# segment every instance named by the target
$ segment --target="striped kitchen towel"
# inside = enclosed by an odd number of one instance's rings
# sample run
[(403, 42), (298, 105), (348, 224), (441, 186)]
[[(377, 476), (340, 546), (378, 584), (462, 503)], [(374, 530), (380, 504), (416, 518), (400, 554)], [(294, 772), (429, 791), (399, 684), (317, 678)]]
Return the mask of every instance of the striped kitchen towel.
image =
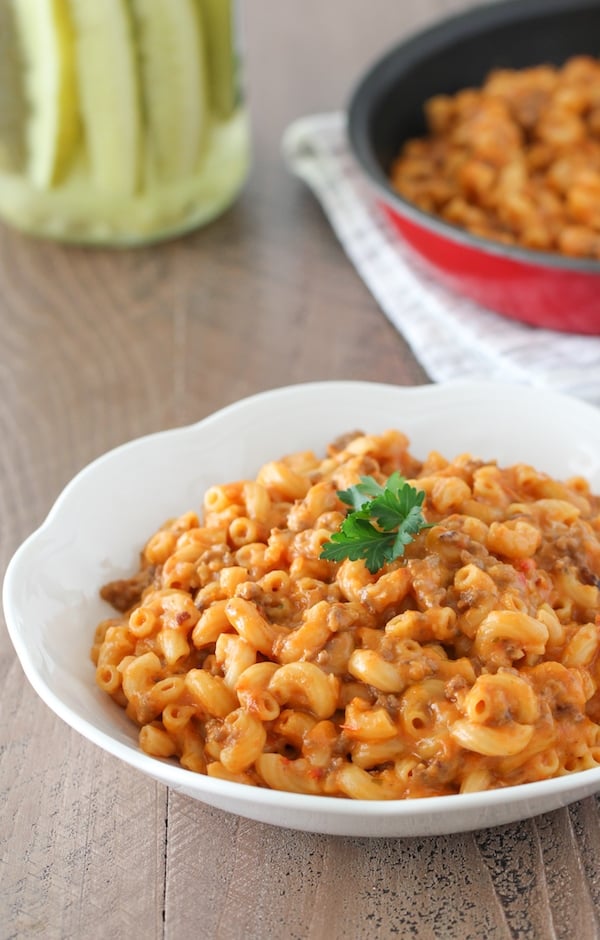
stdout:
[(347, 140), (345, 115), (339, 111), (300, 118), (288, 127), (282, 141), (283, 154), (289, 169), (309, 186), (319, 201), (344, 249), (384, 313), (404, 337), (432, 381), (442, 381), (465, 377), (518, 382), (565, 392), (600, 406), (600, 338), (566, 334), (530, 327), (484, 309), (444, 288), (425, 272), (378, 206), (370, 188), (350, 151)]

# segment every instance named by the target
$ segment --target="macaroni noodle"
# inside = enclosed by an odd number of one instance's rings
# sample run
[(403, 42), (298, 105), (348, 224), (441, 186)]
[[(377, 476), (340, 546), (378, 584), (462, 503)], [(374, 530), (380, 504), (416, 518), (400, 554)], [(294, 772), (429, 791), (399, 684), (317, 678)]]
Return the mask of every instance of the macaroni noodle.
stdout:
[[(138, 572), (130, 579), (112, 582), (100, 591), (118, 613), (98, 626), (92, 651), (98, 685), (140, 726), (139, 747), (159, 759), (177, 759), (187, 770), (249, 785), (303, 793), (362, 799), (398, 799), (454, 794), (515, 785), (600, 766), (600, 499), (582, 478), (559, 481), (525, 464), (504, 467), (463, 454), (450, 461), (434, 451), (422, 461), (411, 455), (405, 435), (392, 429), (380, 435), (350, 434), (331, 444), (322, 460), (306, 451), (266, 463), (254, 479), (213, 486), (205, 493), (202, 518), (193, 511), (167, 522), (145, 543)], [(394, 470), (426, 494), (422, 509), (430, 527), (419, 531), (402, 556), (372, 575), (362, 560), (326, 561), (320, 554), (349, 511), (337, 493), (369, 474), (383, 485)]]

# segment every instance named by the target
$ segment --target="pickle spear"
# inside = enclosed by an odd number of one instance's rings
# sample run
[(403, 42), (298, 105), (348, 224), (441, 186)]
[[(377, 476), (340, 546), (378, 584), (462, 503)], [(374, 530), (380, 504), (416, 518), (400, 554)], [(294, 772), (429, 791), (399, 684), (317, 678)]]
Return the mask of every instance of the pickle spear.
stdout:
[(185, 178), (194, 172), (197, 168), (207, 124), (205, 57), (200, 28), (198, 9), (194, 0), (134, 0), (133, 7), (139, 39), (144, 109), (148, 123), (149, 136), (152, 153), (159, 178), (166, 180)]
[(208, 81), (210, 105), (215, 115), (220, 119), (224, 120), (230, 117), (235, 108), (237, 92), (236, 84), (237, 80), (234, 43), (233, 4), (228, 0), (198, 0), (204, 29), (208, 68)]
[(67, 0), (13, 0), (15, 24), (24, 70), (25, 97), (27, 106), (26, 128), (27, 172), (34, 186), (45, 189), (58, 182), (66, 169), (77, 143), (79, 126), (73, 31)]
[(25, 165), (25, 135), (26, 109), (23, 71), (19, 49), (19, 41), (16, 35), (13, 9), (11, 4), (3, 3), (0, 7), (0, 172), (22, 172)]
[(76, 31), (77, 72), (86, 147), (93, 182), (99, 190), (107, 194), (126, 197), (135, 194), (140, 181), (141, 151), (141, 121), (136, 54), (128, 5), (124, 0), (69, 0)]

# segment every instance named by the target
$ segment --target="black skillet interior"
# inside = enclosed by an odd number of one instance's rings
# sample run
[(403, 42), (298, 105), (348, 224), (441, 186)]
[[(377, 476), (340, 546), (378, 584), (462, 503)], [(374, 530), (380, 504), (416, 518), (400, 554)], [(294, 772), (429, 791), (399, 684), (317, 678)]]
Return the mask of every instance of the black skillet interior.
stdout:
[(387, 189), (387, 171), (405, 139), (424, 134), (423, 102), (437, 93), (451, 94), (463, 88), (479, 86), (490, 70), (497, 68), (521, 68), (544, 63), (561, 64), (573, 54), (600, 56), (600, 0), (496, 0), (431, 28), (392, 50), (370, 70), (354, 92), (348, 109), (350, 142), (357, 157), (372, 177)]

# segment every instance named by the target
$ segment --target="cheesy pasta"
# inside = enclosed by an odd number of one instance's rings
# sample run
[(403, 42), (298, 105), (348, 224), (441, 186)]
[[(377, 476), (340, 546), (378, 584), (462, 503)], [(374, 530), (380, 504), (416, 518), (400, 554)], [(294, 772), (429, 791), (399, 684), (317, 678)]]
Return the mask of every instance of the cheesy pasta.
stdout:
[[(101, 592), (116, 613), (98, 626), (92, 652), (97, 682), (139, 727), (140, 748), (157, 758), (178, 760), (184, 768), (221, 779), (280, 790), (359, 799), (401, 799), (471, 792), (540, 780), (600, 765), (600, 500), (581, 477), (562, 482), (523, 463), (505, 467), (464, 453), (450, 460), (433, 450), (423, 461), (412, 455), (406, 435), (393, 429), (378, 435), (354, 432), (329, 445), (324, 458), (302, 451), (265, 464), (254, 479), (214, 485), (205, 493), (202, 513), (189, 512), (165, 523), (145, 544), (135, 576), (105, 585)], [(383, 485), (395, 470), (425, 494), (423, 512), (428, 523), (406, 547), (405, 553), (372, 574), (361, 560), (328, 561), (320, 554), (349, 511), (337, 493), (368, 475)]]

